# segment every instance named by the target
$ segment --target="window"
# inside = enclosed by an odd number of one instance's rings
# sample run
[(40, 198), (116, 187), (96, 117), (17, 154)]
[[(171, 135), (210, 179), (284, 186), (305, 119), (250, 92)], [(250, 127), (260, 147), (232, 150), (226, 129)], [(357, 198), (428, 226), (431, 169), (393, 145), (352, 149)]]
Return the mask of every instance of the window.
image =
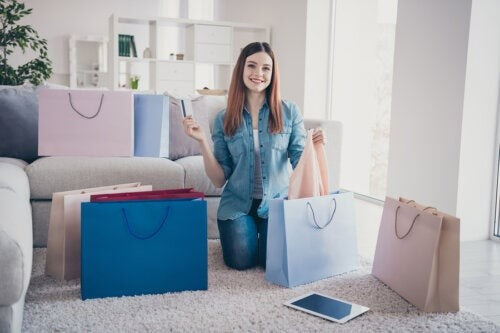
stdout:
[(333, 53), (333, 66), (331, 100), (331, 118), (343, 122), (343, 138), (341, 164), (340, 186), (351, 191), (378, 199), (384, 199), (386, 191), (392, 83), (392, 76), (397, 6), (397, 0), (364, 1), (336, 0), (335, 5)]

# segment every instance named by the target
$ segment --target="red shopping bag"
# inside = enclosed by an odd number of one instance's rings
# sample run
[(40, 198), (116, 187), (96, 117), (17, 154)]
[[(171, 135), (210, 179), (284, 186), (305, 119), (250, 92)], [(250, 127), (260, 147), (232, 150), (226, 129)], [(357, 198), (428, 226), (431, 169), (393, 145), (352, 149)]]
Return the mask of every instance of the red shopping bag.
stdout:
[(185, 189), (176, 189), (162, 190), (146, 191), (139, 193), (135, 192), (128, 192), (112, 194), (105, 194), (91, 195), (90, 201), (93, 202), (118, 201), (146, 200), (174, 199), (204, 198), (204, 192), (195, 192), (193, 188), (187, 188)]

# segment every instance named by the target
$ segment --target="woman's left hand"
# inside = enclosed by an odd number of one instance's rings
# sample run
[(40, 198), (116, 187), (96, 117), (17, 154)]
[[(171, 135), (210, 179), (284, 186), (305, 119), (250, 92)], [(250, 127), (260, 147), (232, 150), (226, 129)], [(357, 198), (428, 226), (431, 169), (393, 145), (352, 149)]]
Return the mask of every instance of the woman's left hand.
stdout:
[(313, 134), (313, 143), (321, 143), (326, 144), (327, 142), (326, 134), (323, 130), (322, 128), (315, 128)]

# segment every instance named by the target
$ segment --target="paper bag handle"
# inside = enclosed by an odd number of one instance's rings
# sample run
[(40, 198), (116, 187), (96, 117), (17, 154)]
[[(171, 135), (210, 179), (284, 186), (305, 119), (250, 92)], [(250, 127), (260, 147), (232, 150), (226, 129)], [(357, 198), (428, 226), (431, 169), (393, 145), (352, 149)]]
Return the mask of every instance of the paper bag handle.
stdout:
[(104, 94), (101, 94), (101, 96), (99, 106), (97, 111), (94, 115), (90, 116), (87, 116), (78, 111), (74, 106), (72, 102), (72, 99), (71, 92), (68, 92), (69, 100), (71, 107), (74, 111), (82, 117), (88, 119), (92, 119), (94, 118), (100, 113), (102, 106)]
[[(433, 209), (436, 211), (431, 213), (434, 215), (437, 215), (437, 208), (432, 206), (427, 206), (421, 210), (424, 211), (428, 209)], [(410, 200), (405, 203), (409, 205), (411, 204), (409, 203), (414, 203), (413, 207), (417, 208), (415, 200)]]
[(398, 212), (401, 207), (402, 206), (398, 206), (396, 209), (395, 216), (395, 224), (394, 222), (395, 230), (395, 234), (398, 239), (403, 239), (408, 236), (408, 235), (411, 231), (413, 228), (417, 218), (420, 216), (420, 213), (419, 213), (415, 216), (409, 229), (403, 236), (399, 236), (397, 227), (398, 213)]
[(334, 210), (333, 210), (332, 214), (327, 222), (324, 226), (320, 226), (317, 222), (313, 208), (310, 202), (307, 202), (306, 205), (307, 206), (309, 207), (312, 213), (313, 219), (314, 225), (315, 223), (316, 228), (320, 229), (324, 229), (325, 228), (331, 223), (337, 208), (337, 203), (335, 198), (332, 199), (332, 200), (335, 204)]
[(122, 208), (122, 212), (125, 223), (130, 234), (134, 237), (143, 240), (149, 239), (156, 235), (162, 228), (166, 221), (169, 213), (169, 208), (171, 207), (166, 207), (166, 212), (165, 216), (160, 224), (156, 230), (155, 230), (150, 234), (146, 236), (143, 236), (139, 235), (132, 230), (129, 223), (125, 209), (126, 208)]

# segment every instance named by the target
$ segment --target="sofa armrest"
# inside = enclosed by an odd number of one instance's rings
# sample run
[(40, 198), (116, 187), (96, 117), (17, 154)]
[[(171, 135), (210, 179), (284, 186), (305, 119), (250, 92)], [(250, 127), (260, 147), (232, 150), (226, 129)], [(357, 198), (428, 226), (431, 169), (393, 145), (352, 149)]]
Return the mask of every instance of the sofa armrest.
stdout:
[(342, 144), (342, 131), (343, 127), (341, 122), (330, 120), (304, 119), (304, 124), (306, 129), (321, 127), (324, 131), (327, 137), (327, 142), (325, 146), (325, 149), (327, 157), (329, 174), (329, 189), (331, 190), (338, 189), (340, 182), (341, 148)]
[(12, 305), (24, 297), (28, 286), (31, 274), (32, 262), (32, 249), (33, 245), (32, 228), (32, 220), (31, 207), (29, 199), (29, 191), (28, 178), (22, 169), (16, 166), (4, 163), (0, 163), (0, 268), (0, 306)]

